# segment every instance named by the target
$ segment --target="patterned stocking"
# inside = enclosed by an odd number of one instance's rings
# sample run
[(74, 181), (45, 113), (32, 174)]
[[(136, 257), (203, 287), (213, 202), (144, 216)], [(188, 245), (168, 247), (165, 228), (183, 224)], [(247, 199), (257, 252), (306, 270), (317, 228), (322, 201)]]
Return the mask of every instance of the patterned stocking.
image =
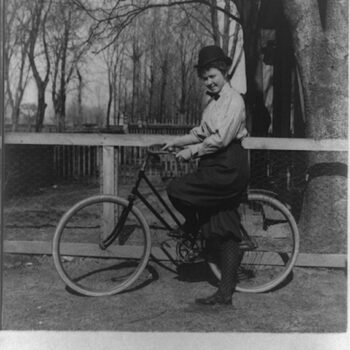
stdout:
[(220, 255), (221, 275), (221, 279), (219, 283), (219, 290), (224, 297), (228, 297), (232, 295), (235, 289), (237, 282), (237, 273), (241, 258), (239, 243), (233, 239), (231, 238), (221, 240), (220, 245)]

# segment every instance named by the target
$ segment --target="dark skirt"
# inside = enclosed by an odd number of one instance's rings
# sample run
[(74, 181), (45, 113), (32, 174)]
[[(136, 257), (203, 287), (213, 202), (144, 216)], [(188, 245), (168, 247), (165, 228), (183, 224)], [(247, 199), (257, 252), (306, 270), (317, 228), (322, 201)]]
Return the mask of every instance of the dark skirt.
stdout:
[(168, 195), (178, 199), (197, 208), (199, 214), (201, 229), (205, 238), (209, 238), (215, 235), (226, 237), (232, 236), (239, 240), (241, 239), (239, 227), (239, 216), (237, 210), (242, 194), (245, 193), (249, 179), (249, 171), (247, 150), (243, 149), (240, 142), (232, 142), (228, 147), (213, 154), (207, 155), (201, 158), (199, 162), (198, 169), (194, 172), (175, 179), (169, 185), (167, 189)]

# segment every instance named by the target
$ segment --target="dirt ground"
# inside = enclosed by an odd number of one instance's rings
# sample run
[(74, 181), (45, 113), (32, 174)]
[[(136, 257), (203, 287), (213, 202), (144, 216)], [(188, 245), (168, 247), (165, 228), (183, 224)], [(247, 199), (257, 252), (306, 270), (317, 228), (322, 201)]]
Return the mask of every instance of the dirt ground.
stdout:
[[(149, 277), (146, 284), (132, 286), (127, 292), (113, 296), (95, 298), (79, 296), (66, 289), (55, 270), (51, 256), (4, 254), (4, 265), (3, 330), (103, 331), (130, 332), (220, 332), (233, 333), (237, 332), (300, 333), (344, 333), (347, 329), (347, 280), (346, 271), (338, 269), (295, 268), (291, 281), (273, 292), (258, 294), (235, 293), (232, 307), (212, 306), (208, 307), (196, 306), (192, 301), (197, 297), (209, 295), (216, 289), (208, 278), (208, 272), (205, 265), (201, 263), (185, 266), (176, 270), (170, 265), (161, 265), (151, 260), (148, 267)], [(6, 229), (5, 236), (8, 240), (22, 239), (29, 240), (51, 240), (57, 221), (67, 207), (78, 200), (98, 191), (97, 187), (91, 184), (69, 184), (55, 186), (21, 198), (14, 198), (7, 201), (5, 212)], [(127, 187), (123, 186), (120, 195), (125, 195)]]

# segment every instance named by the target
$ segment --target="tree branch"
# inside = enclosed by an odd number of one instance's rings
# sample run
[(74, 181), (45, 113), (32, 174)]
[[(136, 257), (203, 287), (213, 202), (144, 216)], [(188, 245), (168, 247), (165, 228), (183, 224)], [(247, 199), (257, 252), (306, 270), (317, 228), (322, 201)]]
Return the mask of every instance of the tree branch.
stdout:
[[(95, 20), (97, 24), (94, 26), (90, 35), (90, 39), (103, 34), (109, 25), (111, 28), (111, 33), (115, 33), (111, 41), (115, 41), (118, 37), (120, 32), (138, 16), (144, 12), (151, 9), (165, 7), (181, 6), (195, 4), (201, 4), (207, 6), (213, 10), (220, 11), (225, 14), (230, 18), (241, 24), (241, 21), (239, 17), (232, 14), (228, 9), (228, 7), (223, 8), (212, 2), (212, 0), (182, 0), (178, 1), (174, 0), (168, 0), (163, 2), (151, 3), (148, 1), (140, 6), (132, 4), (118, 6), (122, 2), (119, 0), (116, 4), (109, 12), (100, 7), (94, 9), (86, 7), (81, 0), (70, 0), (81, 9), (87, 12), (90, 17)], [(102, 11), (102, 19), (95, 15)], [(108, 43), (102, 50), (110, 46)]]

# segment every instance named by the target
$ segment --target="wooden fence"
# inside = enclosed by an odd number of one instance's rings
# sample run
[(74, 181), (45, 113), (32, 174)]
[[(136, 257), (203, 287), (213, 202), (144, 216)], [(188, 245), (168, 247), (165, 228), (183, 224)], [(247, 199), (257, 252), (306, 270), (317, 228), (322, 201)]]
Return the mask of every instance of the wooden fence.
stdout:
[[(54, 148), (54, 170), (58, 178), (69, 178), (98, 177), (100, 165), (102, 161), (102, 153), (100, 147), (75, 145), (74, 146), (66, 145), (56, 145)], [(182, 135), (188, 133), (192, 126), (183, 126), (171, 124), (148, 124), (140, 126), (137, 124), (129, 124), (127, 130), (118, 130), (112, 127), (109, 131), (115, 135), (125, 134), (124, 131), (134, 134), (143, 134), (152, 135), (156, 134), (167, 135)], [(145, 153), (145, 149), (141, 147), (127, 146), (129, 147), (119, 146), (119, 178), (121, 182), (126, 182), (135, 172), (135, 168), (142, 160)], [(150, 167), (149, 174), (158, 174), (161, 168), (161, 177), (166, 177), (177, 176), (189, 170), (193, 166), (190, 164), (186, 164), (179, 167), (173, 157), (162, 157), (161, 162), (161, 166), (157, 169)]]
[[(98, 178), (103, 155), (101, 147), (95, 146), (82, 146), (76, 145), (72, 146), (64, 145), (55, 145), (53, 151), (53, 165), (56, 179), (67, 179)], [(146, 148), (129, 146), (128, 147), (120, 146), (118, 156), (119, 180), (123, 183), (125, 183), (135, 176), (135, 170), (141, 163), (145, 155)], [(181, 175), (189, 171), (197, 163), (192, 161), (189, 163), (179, 164), (173, 156), (164, 155), (161, 158), (159, 166), (150, 166), (148, 170), (148, 175), (159, 175), (163, 178), (167, 178)]]
[[(51, 133), (47, 134), (43, 133), (7, 133), (4, 140), (5, 144), (40, 145), (56, 145), (87, 146), (92, 147), (97, 145), (100, 149), (102, 162), (99, 166), (102, 172), (102, 192), (108, 194), (118, 194), (118, 178), (119, 167), (120, 147), (143, 147), (150, 146), (154, 144), (161, 144), (175, 137), (171, 135), (144, 135), (140, 134), (136, 135), (130, 134), (125, 135), (97, 134), (59, 134)], [(315, 151), (333, 151), (348, 152), (348, 144), (347, 140), (321, 140), (299, 139), (271, 138), (247, 138), (243, 140), (243, 147), (249, 149)], [(346, 267), (346, 255), (342, 254), (300, 254), (296, 265), (305, 266)], [(4, 250), (9, 253), (40, 254), (51, 254), (51, 243), (34, 241), (32, 242), (16, 241), (4, 241)], [(155, 256), (161, 259), (166, 258), (159, 249), (158, 251), (152, 251)]]

